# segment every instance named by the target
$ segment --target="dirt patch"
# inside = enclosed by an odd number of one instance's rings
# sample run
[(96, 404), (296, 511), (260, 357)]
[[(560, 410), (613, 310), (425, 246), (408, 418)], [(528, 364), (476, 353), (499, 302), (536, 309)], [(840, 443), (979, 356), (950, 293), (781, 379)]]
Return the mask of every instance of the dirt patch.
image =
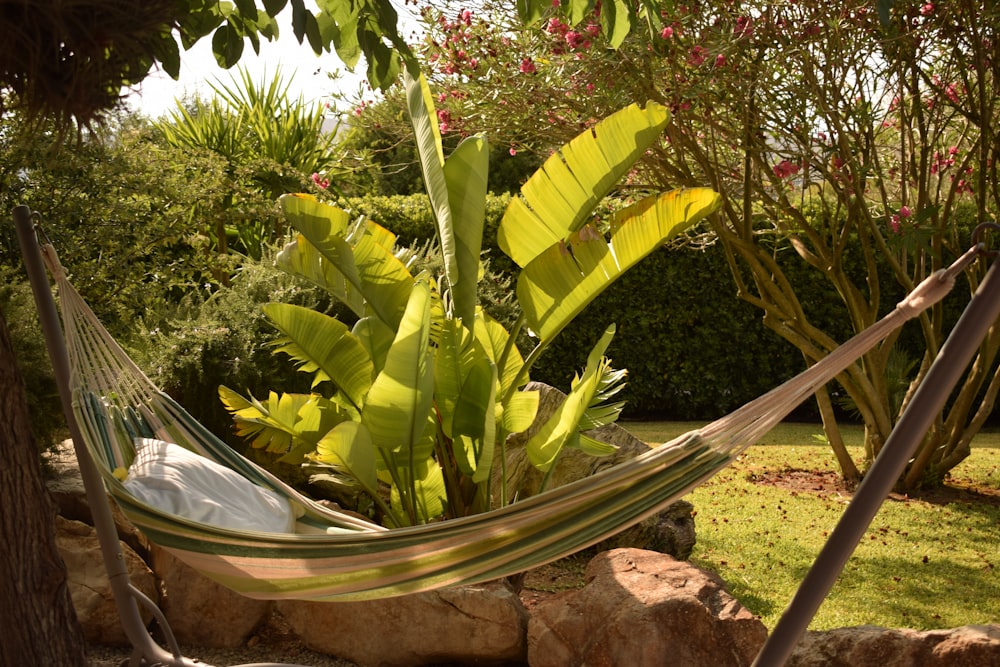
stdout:
[(582, 588), (585, 583), (584, 573), (586, 566), (593, 554), (588, 552), (567, 557), (524, 573), (512, 582), (516, 586), (520, 585), (519, 596), (523, 604), (529, 611), (542, 602), (566, 592)]
[[(852, 497), (855, 489), (846, 484), (839, 474), (831, 471), (815, 471), (790, 468), (774, 471), (756, 471), (748, 474), (748, 479), (757, 484), (777, 487), (794, 492), (814, 493), (822, 497), (834, 496)], [(1000, 489), (975, 485), (959, 479), (948, 480), (944, 485), (907, 493), (890, 493), (889, 499), (904, 502), (910, 500), (918, 500), (938, 505), (956, 503), (979, 504), (993, 506), (1000, 506)]]

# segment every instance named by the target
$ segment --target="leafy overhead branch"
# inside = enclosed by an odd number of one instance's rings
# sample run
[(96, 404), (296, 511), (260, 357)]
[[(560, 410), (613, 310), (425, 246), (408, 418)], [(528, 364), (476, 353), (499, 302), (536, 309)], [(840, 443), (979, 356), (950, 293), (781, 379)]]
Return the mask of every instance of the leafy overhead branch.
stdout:
[(401, 58), (415, 72), (414, 55), (398, 33), (398, 17), (388, 0), (315, 0), (316, 11), (309, 10), (301, 0), (237, 0), (233, 3), (210, 0), (153, 0), (138, 7), (130, 0), (96, 0), (67, 3), (54, 0), (17, 0), (6, 3), (0, 19), (0, 28), (7, 37), (0, 46), (0, 87), (14, 95), (1, 103), (24, 110), (31, 117), (54, 119), (63, 125), (96, 123), (121, 100), (121, 89), (141, 82), (157, 65), (176, 79), (180, 73), (182, 47), (186, 50), (210, 35), (213, 52), (220, 66), (228, 69), (240, 61), (247, 42), (258, 53), (261, 39), (272, 40), (278, 36), (276, 17), (290, 5), (293, 31), (300, 44), (306, 41), (317, 54), (333, 51), (351, 69), (364, 57), (371, 86), (384, 89), (398, 79)]

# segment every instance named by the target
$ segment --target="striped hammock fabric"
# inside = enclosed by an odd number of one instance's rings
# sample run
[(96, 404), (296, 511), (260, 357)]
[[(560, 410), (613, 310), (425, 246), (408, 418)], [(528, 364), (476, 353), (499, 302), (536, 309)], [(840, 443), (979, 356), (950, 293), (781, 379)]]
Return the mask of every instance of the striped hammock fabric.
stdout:
[[(159, 391), (111, 337), (67, 279), (50, 246), (43, 254), (57, 285), (69, 358), (74, 411), (87, 447), (98, 466), (109, 491), (131, 522), (154, 542), (205, 575), (248, 597), (266, 599), (348, 600), (373, 599), (487, 581), (531, 569), (597, 543), (659, 511), (720, 471), (802, 402), (906, 321), (947, 294), (958, 272), (939, 272), (924, 282), (890, 314), (793, 379), (717, 421), (596, 475), (489, 512), (455, 520), (390, 530), (318, 504), (243, 457), (200, 425), (167, 395)], [(221, 528), (179, 517), (135, 499), (113, 473), (129, 466), (135, 455), (133, 440), (144, 437), (170, 441), (230, 468), (257, 485), (283, 494), (302, 515), (298, 520), (301, 533), (269, 533)]]

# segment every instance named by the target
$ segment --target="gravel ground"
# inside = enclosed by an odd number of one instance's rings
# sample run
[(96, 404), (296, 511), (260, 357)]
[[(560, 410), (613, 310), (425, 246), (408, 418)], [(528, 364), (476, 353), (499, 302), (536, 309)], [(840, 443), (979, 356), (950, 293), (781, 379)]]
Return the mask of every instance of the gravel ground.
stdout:
[[(282, 663), (314, 667), (359, 667), (355, 663), (342, 659), (308, 650), (283, 622), (280, 616), (275, 615), (254, 635), (242, 646), (227, 649), (181, 646), (183, 657), (210, 666), (226, 667), (259, 663)], [(88, 667), (118, 667), (131, 657), (131, 648), (123, 646), (88, 645)], [(161, 640), (160, 645), (166, 646)]]
[[(208, 666), (214, 665), (223, 666), (241, 665), (257, 663), (285, 663), (315, 667), (357, 667), (354, 663), (292, 646), (276, 646), (259, 644), (255, 646), (242, 647), (235, 649), (214, 649), (184, 648), (184, 656), (192, 660), (196, 660)], [(130, 650), (124, 647), (93, 645), (88, 647), (88, 667), (118, 667), (124, 663), (126, 666), (131, 654)]]

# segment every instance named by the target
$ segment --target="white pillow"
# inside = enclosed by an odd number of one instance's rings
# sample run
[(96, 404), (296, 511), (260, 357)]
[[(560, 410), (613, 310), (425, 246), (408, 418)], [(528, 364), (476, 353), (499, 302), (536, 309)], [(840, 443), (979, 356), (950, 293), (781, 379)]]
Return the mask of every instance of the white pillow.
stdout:
[(149, 438), (135, 438), (137, 455), (129, 469), (124, 485), (135, 498), (161, 510), (202, 523), (230, 529), (270, 532), (294, 532), (295, 516), (287, 499), (275, 492), (259, 487), (232, 470), (175, 444)]

